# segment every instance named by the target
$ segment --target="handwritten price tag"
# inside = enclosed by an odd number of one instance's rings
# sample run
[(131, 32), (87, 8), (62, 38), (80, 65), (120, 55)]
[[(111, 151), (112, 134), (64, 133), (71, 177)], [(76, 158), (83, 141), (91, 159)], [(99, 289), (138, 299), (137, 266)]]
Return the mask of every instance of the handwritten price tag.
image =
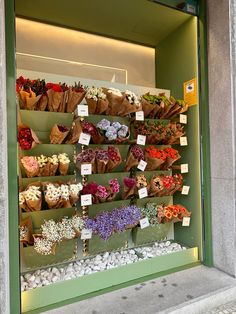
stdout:
[(180, 137), (180, 146), (187, 146), (188, 145), (187, 138), (188, 137)]
[(82, 133), (80, 135), (79, 142), (77, 143), (85, 145), (89, 145), (90, 139), (91, 139), (91, 135), (90, 134)]
[(146, 187), (142, 188), (138, 190), (139, 197), (140, 199), (144, 198), (148, 196), (147, 189)]
[(181, 194), (184, 195), (188, 195), (189, 194), (190, 186), (184, 186), (183, 185)]
[(181, 113), (179, 117), (180, 119), (180, 123), (185, 124), (187, 124), (187, 115), (182, 114)]
[(78, 116), (84, 117), (89, 115), (88, 108), (88, 106), (86, 105), (78, 105), (77, 108), (78, 112)]
[(138, 135), (137, 138), (137, 144), (140, 145), (145, 145), (146, 141), (146, 136), (142, 135)]
[(147, 165), (147, 162), (143, 161), (145, 160), (140, 160), (140, 161), (137, 167), (139, 170), (144, 171)]
[(181, 173), (188, 173), (188, 164), (181, 164)]
[(140, 220), (140, 228), (143, 229), (149, 227), (150, 223), (149, 225), (149, 221), (147, 217), (146, 217)]
[(82, 229), (81, 234), (81, 238), (82, 240), (91, 239), (92, 237), (92, 230), (88, 229)]
[(183, 217), (182, 226), (187, 227), (191, 226), (190, 225), (190, 217)]
[(81, 167), (81, 175), (91, 175), (92, 173), (92, 164), (82, 164)]
[(92, 195), (90, 194), (84, 194), (86, 195), (81, 195), (81, 206), (87, 206), (92, 205)]
[(136, 121), (144, 121), (144, 112), (143, 111), (139, 111), (135, 113), (135, 117)]

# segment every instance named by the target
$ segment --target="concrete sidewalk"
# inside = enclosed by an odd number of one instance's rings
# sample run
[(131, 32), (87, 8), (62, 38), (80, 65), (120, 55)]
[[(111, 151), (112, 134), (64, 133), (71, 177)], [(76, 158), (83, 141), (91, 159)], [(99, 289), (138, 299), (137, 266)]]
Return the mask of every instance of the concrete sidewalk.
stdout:
[[(125, 314), (153, 314), (157, 313), (164, 314), (170, 313), (175, 314), (196, 314), (200, 313), (209, 314), (211, 310), (217, 311), (215, 308), (223, 304), (236, 301), (236, 279), (214, 268), (208, 268), (203, 266), (199, 266), (193, 268), (172, 274), (113, 292), (76, 303), (57, 309), (46, 312), (48, 314)], [(221, 313), (219, 312), (211, 312), (214, 313)]]

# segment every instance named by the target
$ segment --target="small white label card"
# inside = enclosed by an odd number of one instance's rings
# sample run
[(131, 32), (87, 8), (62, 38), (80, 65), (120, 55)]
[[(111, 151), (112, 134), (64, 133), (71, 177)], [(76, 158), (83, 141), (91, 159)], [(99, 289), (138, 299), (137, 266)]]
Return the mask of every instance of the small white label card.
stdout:
[(180, 137), (180, 146), (187, 146), (188, 145), (187, 138), (188, 137)]
[(137, 144), (140, 145), (145, 145), (146, 141), (146, 136), (144, 135), (138, 135), (137, 138)]
[(81, 164), (81, 175), (91, 175), (92, 173), (92, 164), (86, 163), (85, 164)]
[(181, 173), (188, 173), (188, 164), (181, 164)]
[(140, 161), (137, 167), (139, 170), (144, 171), (147, 165), (147, 162), (143, 161), (145, 160), (140, 160)]
[(184, 186), (183, 185), (181, 194), (186, 195), (188, 195), (189, 194), (190, 186)]
[(87, 105), (78, 105), (77, 108), (78, 112), (78, 116), (85, 117), (85, 116), (89, 116), (88, 107)]
[(89, 145), (90, 139), (91, 139), (91, 135), (89, 134), (83, 133), (83, 131), (80, 135), (79, 142), (77, 143), (85, 145)]
[(188, 227), (189, 225), (190, 227), (190, 217), (183, 217), (182, 226)]
[(88, 229), (82, 229), (81, 234), (81, 238), (82, 240), (91, 239), (92, 237), (92, 230)]
[(144, 198), (148, 196), (147, 189), (146, 187), (142, 188), (138, 190), (139, 197), (140, 199)]
[(90, 194), (84, 194), (86, 195), (81, 195), (81, 206), (87, 206), (92, 205), (92, 195)]
[(149, 221), (147, 217), (146, 217), (140, 220), (140, 228), (143, 229), (147, 227), (149, 227), (150, 223), (149, 225)]
[(180, 117), (180, 123), (185, 124), (187, 124), (187, 115), (183, 114), (180, 114), (179, 119)]
[(135, 114), (135, 119), (138, 121), (144, 121), (144, 111), (137, 111)]

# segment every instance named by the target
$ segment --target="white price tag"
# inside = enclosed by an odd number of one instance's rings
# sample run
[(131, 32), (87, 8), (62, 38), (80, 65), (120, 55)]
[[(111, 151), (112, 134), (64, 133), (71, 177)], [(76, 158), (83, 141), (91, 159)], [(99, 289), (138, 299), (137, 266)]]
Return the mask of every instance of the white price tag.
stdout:
[(140, 220), (140, 228), (143, 229), (149, 227), (150, 223), (149, 225), (149, 221), (147, 217), (146, 217)]
[(91, 239), (92, 237), (92, 230), (88, 229), (82, 229), (81, 234), (81, 238), (82, 240)]
[(136, 121), (144, 121), (144, 111), (139, 111), (135, 113), (135, 117)]
[(189, 193), (190, 186), (184, 186), (183, 185), (181, 194), (186, 195), (190, 194)]
[(144, 198), (148, 196), (147, 189), (146, 187), (142, 188), (138, 190), (139, 197), (140, 199)]
[(81, 164), (81, 175), (91, 175), (92, 173), (92, 164)]
[(84, 194), (86, 195), (81, 195), (81, 206), (87, 206), (92, 205), (92, 195), (90, 194)]
[(190, 227), (190, 217), (183, 217), (182, 226), (188, 227), (189, 225)]
[(91, 139), (91, 135), (90, 134), (82, 133), (80, 135), (79, 142), (77, 143), (85, 145), (89, 145), (90, 139)]
[(89, 115), (88, 108), (88, 106), (86, 105), (78, 105), (77, 108), (78, 112), (78, 116), (84, 117)]
[(146, 141), (146, 136), (142, 135), (138, 135), (137, 138), (137, 144), (140, 145), (145, 145)]
[(187, 138), (188, 137), (180, 137), (180, 146), (187, 146), (188, 145)]
[(179, 117), (180, 119), (180, 123), (185, 124), (187, 124), (187, 115), (182, 114), (181, 113)]
[(181, 164), (181, 173), (188, 173), (188, 164)]
[(140, 160), (140, 161), (137, 167), (139, 170), (144, 171), (147, 165), (147, 162), (143, 161), (145, 160)]

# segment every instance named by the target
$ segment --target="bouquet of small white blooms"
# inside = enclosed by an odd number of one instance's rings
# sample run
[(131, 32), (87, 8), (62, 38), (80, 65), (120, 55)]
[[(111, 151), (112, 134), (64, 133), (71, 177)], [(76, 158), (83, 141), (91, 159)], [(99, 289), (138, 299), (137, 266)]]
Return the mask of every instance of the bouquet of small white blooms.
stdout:
[(48, 157), (48, 175), (51, 176), (55, 176), (58, 168), (59, 162), (58, 157), (57, 155), (53, 155), (50, 157)]
[(48, 164), (48, 157), (43, 155), (41, 155), (36, 157), (38, 162), (39, 168), (39, 174), (38, 176), (42, 177), (47, 176), (49, 175)]
[(47, 203), (49, 208), (61, 208), (63, 203), (61, 199), (61, 190), (60, 185), (56, 184), (53, 184), (51, 183), (46, 185), (46, 188), (44, 192), (45, 198), (46, 203)]
[(42, 194), (40, 190), (40, 187), (34, 186), (30, 186), (24, 191), (19, 193), (19, 202), (20, 208), (21, 208), (25, 211), (37, 211), (41, 210), (42, 202)]
[(61, 175), (67, 175), (70, 163), (70, 160), (67, 154), (66, 153), (62, 153), (58, 155), (59, 167), (59, 171)]
[(134, 93), (131, 91), (127, 90), (122, 94), (124, 95), (124, 99), (121, 106), (120, 110), (118, 114), (121, 116), (126, 116), (137, 111), (143, 110), (142, 109), (142, 108), (140, 100), (138, 96)]
[(78, 215), (74, 215), (71, 219), (72, 225), (75, 231), (77, 236), (79, 236), (81, 233), (82, 229), (84, 229), (85, 225), (85, 223), (83, 219), (83, 218)]
[(70, 204), (73, 206), (78, 201), (79, 197), (79, 193), (83, 188), (82, 184), (80, 183), (76, 184), (70, 184), (69, 186), (70, 200)]
[(65, 217), (60, 221), (62, 222), (57, 223), (57, 225), (58, 231), (60, 235), (62, 240), (70, 240), (75, 238), (76, 236), (76, 232), (73, 227), (72, 220), (67, 217)]
[(63, 208), (68, 208), (72, 207), (71, 203), (70, 202), (70, 195), (69, 186), (64, 184), (63, 184), (60, 186), (61, 190), (61, 199), (63, 204), (62, 205)]
[(108, 88), (110, 89), (106, 90), (107, 100), (108, 98), (109, 103), (107, 111), (107, 115), (110, 115), (115, 116), (119, 115), (119, 112), (122, 104), (125, 97), (119, 89), (112, 88)]
[(43, 255), (48, 255), (55, 254), (56, 244), (55, 242), (50, 241), (47, 239), (43, 238), (39, 235), (35, 236), (34, 237), (34, 248), (38, 254)]
[(104, 93), (102, 88), (94, 87), (95, 86), (88, 88), (85, 97), (86, 101), (88, 105), (89, 113), (92, 114), (102, 114), (106, 111), (108, 107), (108, 103), (106, 94)]
[(32, 230), (32, 222), (31, 217), (27, 217), (27, 218), (21, 221), (20, 223), (19, 230), (20, 242), (27, 245), (27, 244), (31, 244), (33, 243)]

